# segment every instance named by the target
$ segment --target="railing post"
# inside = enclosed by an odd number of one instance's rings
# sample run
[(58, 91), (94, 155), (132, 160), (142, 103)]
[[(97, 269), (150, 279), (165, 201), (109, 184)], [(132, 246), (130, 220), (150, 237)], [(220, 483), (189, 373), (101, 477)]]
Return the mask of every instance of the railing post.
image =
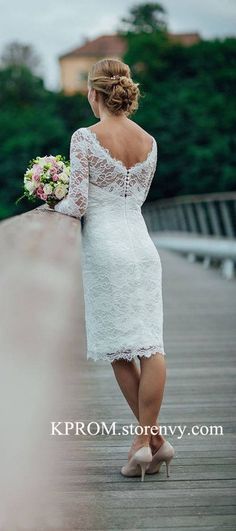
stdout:
[(206, 234), (205, 235), (209, 234), (208, 224), (207, 223), (206, 214), (204, 208), (203, 203), (199, 202), (200, 203), (196, 203), (196, 205), (198, 217), (199, 222), (202, 234)]
[(229, 237), (233, 238), (234, 236), (234, 232), (231, 220), (229, 215), (228, 206), (226, 202), (224, 201), (220, 201), (219, 204), (221, 212), (224, 225), (225, 232), (227, 237)]
[(193, 203), (188, 203), (190, 204), (186, 204), (185, 209), (186, 207), (186, 212), (188, 219), (191, 232), (196, 232), (197, 234), (198, 230), (197, 224), (196, 222), (194, 210)]
[(180, 230), (184, 231), (185, 229), (187, 232), (187, 226), (183, 210), (181, 203), (180, 205), (177, 205), (177, 210), (179, 215), (180, 225)]
[(214, 234), (218, 236), (220, 236), (222, 233), (216, 209), (216, 205), (214, 201), (209, 201), (208, 203), (207, 201), (207, 206), (211, 224), (212, 225), (213, 233)]

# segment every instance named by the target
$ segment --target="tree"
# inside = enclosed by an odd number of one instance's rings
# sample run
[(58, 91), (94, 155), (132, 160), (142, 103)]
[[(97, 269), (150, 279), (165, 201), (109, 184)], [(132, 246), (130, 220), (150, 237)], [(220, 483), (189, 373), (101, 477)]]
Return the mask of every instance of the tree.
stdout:
[(39, 56), (31, 45), (27, 44), (22, 44), (15, 41), (6, 45), (3, 51), (1, 58), (2, 67), (4, 68), (13, 66), (18, 67), (24, 66), (28, 68), (32, 72), (36, 74), (39, 70), (41, 64), (41, 60)]
[(36, 76), (24, 65), (12, 65), (0, 70), (0, 105), (3, 106), (18, 105), (20, 113), (20, 107), (25, 105), (27, 106), (37, 100), (37, 102), (41, 101), (45, 98), (47, 93), (44, 87), (44, 82), (40, 77)]
[[(62, 154), (68, 158), (69, 154), (70, 137), (77, 128), (84, 125), (91, 125), (94, 121), (86, 96), (79, 94), (68, 96), (61, 92), (56, 93), (46, 89), (42, 79), (34, 75), (25, 65), (11, 66), (0, 70), (0, 105), (1, 109), (0, 120), (0, 219), (20, 213), (31, 208), (26, 199), (15, 205), (15, 200), (22, 194), (23, 176), (29, 161), (38, 156)], [(40, 200), (36, 203), (32, 204), (32, 208), (40, 204)]]
[(30, 208), (27, 201), (23, 201), (16, 206), (14, 201), (22, 194), (23, 176), (29, 162), (33, 157), (60, 153), (68, 156), (68, 149), (70, 134), (66, 127), (62, 118), (57, 112), (55, 94), (45, 89), (43, 81), (24, 66), (12, 66), (0, 71), (0, 104), (2, 110), (0, 114), (0, 142), (1, 146), (0, 155), (0, 219), (19, 213)]
[(130, 9), (130, 14), (128, 18), (121, 18), (122, 28), (121, 32), (146, 33), (151, 33), (157, 31), (166, 31), (166, 11), (162, 5), (158, 3), (147, 3), (137, 5)]
[[(131, 68), (144, 96), (141, 100), (139, 109), (134, 119), (157, 139), (159, 150), (159, 161), (156, 175), (150, 190), (149, 199), (186, 194), (228, 191), (236, 190), (235, 168), (236, 158), (235, 128), (236, 112), (234, 98), (236, 78), (236, 39), (228, 38), (223, 40), (201, 41), (192, 46), (186, 47), (180, 44), (164, 44), (158, 37), (158, 32), (149, 33), (131, 34), (127, 35), (128, 49), (123, 59)], [(146, 66), (140, 72), (134, 68), (138, 62)]]
[(168, 32), (159, 30), (164, 27), (158, 23), (160, 14), (164, 11), (160, 4), (143, 4), (131, 9), (129, 16), (123, 20), (121, 32), (127, 43), (127, 49), (123, 59), (130, 67), (132, 73), (140, 86), (142, 96), (138, 110), (134, 117), (135, 121), (155, 137), (158, 144), (158, 164), (157, 171), (150, 190), (149, 199), (153, 199), (185, 194), (236, 190), (235, 170), (236, 156), (234, 126), (236, 118), (236, 111), (234, 99), (236, 76), (236, 39), (230, 38), (207, 41), (202, 40), (191, 46), (174, 43), (168, 38)]

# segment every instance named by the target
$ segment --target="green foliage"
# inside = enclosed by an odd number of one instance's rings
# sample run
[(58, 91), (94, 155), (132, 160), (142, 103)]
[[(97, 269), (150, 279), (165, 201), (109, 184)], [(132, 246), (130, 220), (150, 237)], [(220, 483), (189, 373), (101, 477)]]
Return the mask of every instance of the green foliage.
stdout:
[[(125, 35), (129, 47), (123, 61), (129, 64), (134, 77), (140, 84), (142, 96), (139, 109), (132, 118), (156, 138), (158, 145), (158, 163), (156, 175), (150, 190), (149, 199), (174, 196), (180, 194), (201, 193), (236, 190), (235, 164), (236, 152), (234, 128), (236, 119), (235, 95), (236, 69), (236, 39), (228, 38), (223, 40), (203, 41), (189, 47), (173, 44), (169, 41), (167, 33), (158, 27), (148, 32), (143, 26), (142, 31), (131, 31), (130, 26)], [(36, 76), (24, 65), (12, 65), (0, 70), (0, 102), (1, 106), (0, 123), (0, 218), (11, 216), (29, 209), (29, 204), (25, 200), (15, 206), (15, 200), (22, 194), (23, 177), (29, 161), (37, 156), (54, 155), (60, 153), (68, 159), (70, 138), (73, 131), (82, 126), (88, 126), (96, 121), (85, 96), (81, 95), (67, 96), (63, 92), (56, 93), (46, 90), (42, 80)], [(133, 13), (133, 23), (141, 20)], [(146, 13), (150, 22), (150, 13), (146, 9)]]
[[(85, 123), (92, 122), (92, 115), (85, 96), (80, 95), (68, 97), (60, 93), (56, 93), (46, 90), (41, 79), (35, 76), (24, 66), (18, 67), (13, 66), (0, 71), (0, 101), (2, 109), (0, 116), (0, 140), (1, 144), (0, 159), (0, 219), (21, 213), (29, 209), (29, 203), (25, 200), (15, 206), (15, 202), (23, 190), (23, 176), (31, 159), (40, 156), (61, 154), (68, 158), (69, 154), (69, 145), (72, 132)], [(38, 200), (36, 206), (42, 202)]]
[(142, 4), (138, 4), (130, 9), (129, 17), (121, 19), (122, 25), (121, 32), (127, 32), (140, 34), (141, 33), (151, 33), (157, 30), (166, 30), (166, 11), (160, 3), (146, 3)]
[(228, 38), (223, 40), (203, 41), (189, 47), (171, 44), (165, 33), (154, 32), (150, 34), (126, 34), (128, 49), (124, 59), (130, 66), (136, 81), (140, 82), (142, 89), (141, 105), (134, 119), (155, 137), (158, 143), (159, 153), (158, 169), (149, 194), (150, 199), (185, 194), (236, 190), (235, 163), (235, 136), (234, 132), (236, 116), (235, 98), (236, 72), (236, 39)]

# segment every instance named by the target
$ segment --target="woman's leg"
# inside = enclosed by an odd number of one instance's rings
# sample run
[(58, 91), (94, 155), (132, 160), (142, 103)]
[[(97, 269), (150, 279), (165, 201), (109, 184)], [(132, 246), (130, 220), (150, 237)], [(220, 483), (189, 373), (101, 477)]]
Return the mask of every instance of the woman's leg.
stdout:
[[(136, 365), (135, 360), (130, 361), (124, 360), (119, 360), (112, 362), (112, 365), (116, 379), (123, 394), (130, 407), (139, 422), (139, 414), (138, 407), (139, 409), (138, 398), (140, 378), (140, 368)], [(133, 453), (141, 446), (142, 446), (139, 441), (139, 436), (135, 435), (132, 444), (128, 453), (128, 460), (132, 457)]]
[(130, 361), (125, 360), (117, 360), (111, 363), (116, 379), (121, 390), (136, 418), (139, 420), (138, 400), (138, 396), (140, 376), (140, 370), (137, 366), (134, 360)]
[[(156, 425), (156, 420), (159, 414), (163, 398), (166, 376), (166, 366), (165, 357), (160, 353), (156, 353), (149, 358), (141, 357), (140, 360), (141, 370), (138, 396), (139, 412), (139, 423), (141, 427), (149, 426), (151, 427)], [(151, 433), (149, 428), (148, 433), (144, 433), (139, 436), (139, 439), (142, 444), (146, 444), (151, 441)]]
[[(139, 390), (141, 371), (137, 366), (134, 360), (130, 361), (123, 360), (117, 360), (111, 363), (115, 376), (120, 388), (130, 407), (139, 422)], [(161, 445), (165, 440), (160, 434), (152, 435), (150, 443), (153, 453), (158, 450)], [(128, 456), (130, 458), (132, 454), (138, 447), (142, 446), (142, 442), (139, 436), (135, 436), (134, 440)], [(153, 423), (159, 430), (159, 426), (157, 420)], [(141, 356), (140, 358), (139, 358), (141, 363)]]

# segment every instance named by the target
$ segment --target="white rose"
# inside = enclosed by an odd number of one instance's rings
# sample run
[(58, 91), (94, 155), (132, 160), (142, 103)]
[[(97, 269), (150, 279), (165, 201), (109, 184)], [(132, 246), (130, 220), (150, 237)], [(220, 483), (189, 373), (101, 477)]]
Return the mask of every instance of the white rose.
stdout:
[(37, 164), (41, 167), (45, 167), (43, 166), (47, 163), (46, 158), (47, 157), (42, 157), (38, 159)]
[(65, 185), (64, 187), (64, 184), (60, 184), (56, 185), (54, 192), (57, 199), (61, 200), (66, 194), (67, 190)]
[(43, 188), (44, 193), (47, 195), (48, 195), (52, 194), (53, 190), (52, 186), (49, 184), (45, 184)]
[(33, 170), (31, 169), (27, 169), (26, 174), (25, 172), (25, 176), (32, 177), (33, 173)]
[(69, 182), (69, 178), (67, 174), (64, 172), (61, 174), (60, 175), (60, 179), (63, 183), (67, 183)]
[(25, 189), (31, 194), (33, 193), (36, 187), (34, 182), (30, 181), (27, 181), (25, 184)]

